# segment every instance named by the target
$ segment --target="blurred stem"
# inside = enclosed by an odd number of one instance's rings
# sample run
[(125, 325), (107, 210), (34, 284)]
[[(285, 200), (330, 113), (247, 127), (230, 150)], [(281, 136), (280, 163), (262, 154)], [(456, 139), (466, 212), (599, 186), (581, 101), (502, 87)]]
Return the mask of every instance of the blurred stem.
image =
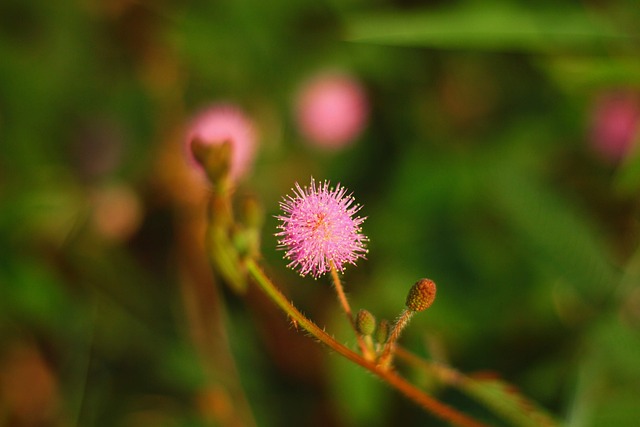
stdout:
[(338, 295), (338, 299), (345, 313), (352, 328), (355, 333), (358, 344), (363, 355), (368, 360), (374, 360), (375, 356), (369, 349), (362, 337), (358, 332), (355, 323), (349, 303), (344, 291), (338, 272), (333, 261), (330, 261), (331, 269), (331, 274), (334, 286)]
[(374, 360), (375, 358), (375, 349), (373, 341), (371, 335), (367, 335), (363, 337), (363, 338), (368, 350), (371, 355), (371, 359), (369, 360)]
[(465, 427), (485, 427), (487, 426), (444, 404), (430, 396), (392, 371), (382, 369), (372, 362), (338, 342), (312, 321), (305, 316), (294, 306), (288, 300), (266, 275), (253, 259), (249, 259), (246, 263), (248, 273), (273, 302), (281, 308), (284, 312), (318, 340), (345, 358), (363, 367), (406, 396), (427, 411), (444, 420), (458, 426)]
[(457, 387), (464, 378), (463, 374), (443, 364), (428, 361), (414, 354), (403, 348), (398, 346), (395, 351), (395, 355), (400, 359), (404, 360), (407, 363), (416, 367), (423, 369), (432, 374), (440, 381), (444, 384), (451, 386)]
[(240, 256), (232, 240), (232, 232), (234, 228), (234, 216), (229, 191), (223, 184), (212, 188), (208, 209), (209, 225), (207, 231), (207, 243), (211, 261), (215, 265), (216, 269), (235, 292), (241, 294), (245, 291), (246, 285), (246, 279), (238, 267), (240, 260)]

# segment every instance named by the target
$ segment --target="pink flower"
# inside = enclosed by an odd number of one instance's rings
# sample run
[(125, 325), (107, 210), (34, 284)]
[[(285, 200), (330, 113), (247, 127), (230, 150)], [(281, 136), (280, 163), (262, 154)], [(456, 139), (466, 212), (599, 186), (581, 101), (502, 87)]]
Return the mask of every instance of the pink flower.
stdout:
[(279, 249), (286, 250), (285, 257), (290, 260), (289, 267), (297, 268), (302, 276), (309, 274), (316, 278), (331, 270), (332, 265), (341, 272), (347, 263), (353, 264), (367, 253), (365, 242), (369, 239), (362, 233), (361, 224), (367, 218), (354, 216), (362, 207), (354, 202), (354, 197), (346, 194), (347, 190), (338, 184), (335, 189), (330, 188), (328, 180), (317, 186), (312, 177), (310, 186), (303, 189), (297, 182), (292, 196), (288, 196), (279, 204), (285, 215), (275, 217), (283, 222), (277, 226), (281, 231), (277, 233)]
[(326, 148), (338, 149), (349, 145), (361, 132), (365, 126), (368, 116), (368, 104), (364, 90), (357, 80), (347, 75), (333, 73), (318, 76), (307, 83), (302, 89), (298, 97), (296, 114), (301, 133), (313, 144)]
[(592, 112), (592, 133), (591, 137), (593, 146), (603, 157), (613, 161), (618, 161), (624, 158), (630, 151), (640, 129), (640, 96), (636, 93), (629, 91), (624, 92), (611, 92), (603, 95), (597, 99)]
[(194, 117), (188, 129), (186, 141), (187, 145), (188, 157), (193, 164), (200, 166), (193, 156), (190, 146), (197, 138), (206, 144), (218, 145), (227, 141), (231, 144), (232, 152), (230, 175), (232, 180), (236, 181), (248, 173), (254, 157), (257, 143), (257, 137), (251, 120), (238, 107), (228, 104), (215, 104), (204, 110)]

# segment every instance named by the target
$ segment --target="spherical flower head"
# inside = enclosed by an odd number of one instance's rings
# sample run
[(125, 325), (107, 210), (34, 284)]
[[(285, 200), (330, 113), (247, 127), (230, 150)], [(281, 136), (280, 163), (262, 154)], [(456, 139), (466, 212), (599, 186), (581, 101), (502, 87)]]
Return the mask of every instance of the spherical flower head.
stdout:
[(354, 264), (358, 258), (363, 258), (367, 252), (365, 244), (368, 240), (361, 230), (361, 225), (366, 217), (354, 217), (362, 206), (354, 203), (354, 199), (340, 183), (334, 189), (330, 187), (328, 181), (317, 185), (312, 177), (309, 187), (302, 188), (297, 182), (292, 196), (286, 196), (280, 205), (285, 215), (275, 217), (282, 222), (277, 226), (281, 231), (275, 234), (279, 239), (278, 248), (286, 251), (285, 258), (290, 260), (289, 267), (296, 268), (303, 277), (309, 274), (316, 278), (331, 270), (332, 265), (341, 272), (347, 264)]
[(615, 162), (623, 159), (629, 152), (639, 135), (640, 127), (640, 95), (631, 91), (619, 91), (602, 94), (595, 102), (592, 113), (592, 133), (591, 138), (594, 149), (605, 158)]
[(194, 165), (201, 167), (193, 156), (191, 147), (195, 139), (206, 145), (220, 145), (226, 142), (231, 143), (231, 155), (230, 174), (231, 180), (235, 182), (248, 173), (254, 158), (257, 142), (257, 136), (252, 122), (239, 107), (229, 104), (214, 104), (196, 115), (189, 126), (186, 139), (186, 145), (189, 161)]
[(361, 132), (366, 124), (368, 116), (368, 102), (364, 89), (356, 79), (346, 74), (328, 73), (317, 76), (305, 84), (298, 95), (297, 109), (296, 114), (301, 133), (311, 143), (322, 148), (337, 149), (350, 145)]

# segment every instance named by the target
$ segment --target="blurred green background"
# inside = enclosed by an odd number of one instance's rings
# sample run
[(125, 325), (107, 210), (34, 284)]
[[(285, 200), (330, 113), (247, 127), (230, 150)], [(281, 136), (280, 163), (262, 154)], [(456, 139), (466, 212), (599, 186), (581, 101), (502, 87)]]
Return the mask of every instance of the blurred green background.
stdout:
[[(262, 246), (268, 272), (298, 307), (350, 346), (355, 344), (326, 279), (299, 278), (275, 249), (278, 202), (296, 181), (306, 185), (310, 176), (344, 184), (363, 206), (364, 230), (370, 239), (368, 259), (346, 270), (345, 285), (355, 309), (367, 308), (379, 318), (393, 319), (403, 307), (406, 292), (417, 279), (428, 276), (438, 283), (438, 299), (427, 312), (415, 317), (401, 341), (420, 356), (449, 363), (463, 372), (488, 371), (503, 377), (570, 426), (634, 426), (640, 418), (640, 281), (639, 222), (640, 159), (632, 148), (615, 160), (594, 149), (594, 108), (603, 93), (625, 93), (637, 100), (640, 83), (640, 9), (636, 1), (422, 2), (407, 0), (260, 1), (6, 0), (0, 3), (0, 425), (14, 426), (412, 426), (441, 424), (367, 373), (326, 350), (298, 331), (258, 291), (241, 298), (227, 291), (210, 273), (202, 245), (206, 189), (186, 178), (181, 150), (187, 121), (201, 107), (220, 100), (238, 103), (255, 121), (261, 137), (255, 168), (238, 192), (256, 194), (268, 212)], [(307, 143), (296, 127), (294, 111), (297, 89), (311, 75), (329, 68), (344, 69), (360, 80), (370, 101), (368, 127), (349, 148), (329, 152)], [(435, 386), (425, 374), (404, 368), (403, 373), (450, 404), (497, 426), (502, 422), (462, 395)], [(639, 139), (634, 129), (628, 136), (629, 146)]]

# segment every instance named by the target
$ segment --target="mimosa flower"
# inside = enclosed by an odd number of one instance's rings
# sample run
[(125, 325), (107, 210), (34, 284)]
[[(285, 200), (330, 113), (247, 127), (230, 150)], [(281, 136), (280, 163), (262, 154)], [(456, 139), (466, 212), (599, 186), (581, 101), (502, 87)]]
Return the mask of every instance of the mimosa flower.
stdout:
[(293, 190), (294, 196), (288, 196), (279, 204), (285, 214), (275, 217), (283, 222), (277, 226), (281, 231), (275, 234), (279, 239), (278, 248), (286, 251), (285, 258), (290, 260), (289, 267), (297, 269), (302, 276), (309, 274), (316, 278), (331, 270), (332, 265), (341, 272), (347, 264), (354, 264), (358, 258), (363, 258), (367, 252), (364, 244), (369, 240), (362, 232), (361, 225), (367, 217), (353, 217), (362, 207), (354, 203), (354, 199), (340, 183), (334, 189), (330, 187), (328, 181), (317, 185), (312, 177), (310, 186), (303, 188), (297, 183)]
[(608, 92), (602, 95), (597, 99), (592, 112), (591, 125), (591, 141), (596, 151), (607, 159), (616, 162), (622, 160), (631, 150), (640, 133), (640, 96), (637, 92), (629, 91)]
[(349, 145), (355, 141), (366, 125), (369, 109), (368, 101), (364, 89), (357, 79), (345, 74), (333, 73), (326, 73), (315, 77), (303, 87), (298, 96), (296, 115), (300, 131), (310, 143), (320, 147), (331, 149), (339, 149)]

